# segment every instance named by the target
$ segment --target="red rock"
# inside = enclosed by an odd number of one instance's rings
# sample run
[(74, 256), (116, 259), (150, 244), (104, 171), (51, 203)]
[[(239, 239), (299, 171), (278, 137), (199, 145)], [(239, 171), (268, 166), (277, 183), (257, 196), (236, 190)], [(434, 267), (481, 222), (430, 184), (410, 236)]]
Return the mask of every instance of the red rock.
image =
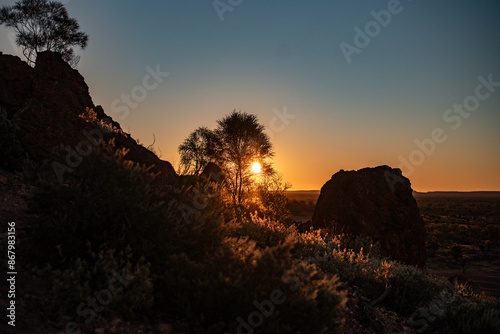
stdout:
[[(22, 147), (33, 160), (52, 160), (53, 150), (61, 145), (68, 145), (75, 149), (78, 144), (86, 139), (83, 130), (101, 129), (97, 124), (86, 122), (79, 117), (88, 108), (93, 108), (99, 120), (104, 120), (121, 130), (120, 125), (105, 114), (102, 107), (94, 105), (88, 87), (80, 73), (63, 60), (59, 54), (49, 51), (38, 53), (35, 69), (29, 66), (18, 57), (0, 54), (0, 107), (6, 109), (8, 117), (13, 121), (18, 128), (16, 135)], [(114, 132), (105, 135), (106, 140), (114, 137), (117, 149), (124, 148), (130, 150), (124, 158), (143, 165), (152, 166), (153, 172), (159, 172), (169, 179), (174, 180), (177, 176), (171, 164), (158, 158), (154, 153), (138, 144), (130, 135), (120, 135)]]
[(327, 228), (336, 234), (349, 233), (356, 235), (365, 234), (380, 242), (382, 253), (404, 263), (421, 267), (425, 267), (426, 259), (425, 241), (426, 237), (425, 225), (421, 217), (409, 180), (402, 175), (400, 169), (393, 169), (387, 165), (373, 168), (367, 168), (356, 171), (339, 171), (322, 187), (320, 196), (314, 211), (312, 223), (315, 228)]
[(202, 171), (201, 176), (206, 178), (212, 182), (221, 183), (225, 180), (225, 176), (222, 170), (219, 166), (212, 162), (209, 162)]

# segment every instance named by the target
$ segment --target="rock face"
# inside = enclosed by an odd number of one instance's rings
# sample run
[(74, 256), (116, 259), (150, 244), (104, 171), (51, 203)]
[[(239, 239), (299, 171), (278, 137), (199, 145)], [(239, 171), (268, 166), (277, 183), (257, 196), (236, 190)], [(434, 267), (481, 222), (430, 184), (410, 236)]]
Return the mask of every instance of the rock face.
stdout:
[[(93, 129), (102, 130), (98, 124), (86, 122), (79, 117), (87, 108), (91, 108), (95, 111), (97, 120), (102, 120), (120, 130), (120, 125), (109, 117), (100, 106), (95, 106), (90, 96), (88, 87), (84, 79), (77, 70), (72, 69), (56, 52), (43, 52), (38, 55), (35, 68), (30, 67), (18, 57), (9, 55), (0, 55), (0, 108), (6, 110), (8, 118), (12, 120), (18, 129), (16, 135), (23, 148), (33, 160), (51, 159), (53, 150), (62, 145), (69, 146), (74, 150), (81, 141), (87, 140), (83, 130), (91, 131)], [(153, 153), (140, 145), (129, 135), (112, 132), (102, 132), (106, 139), (115, 138), (116, 148), (127, 148), (129, 151), (125, 158), (132, 161), (149, 166), (153, 166), (153, 171), (159, 172), (168, 178), (174, 179), (177, 175), (169, 162), (161, 160)]]
[(312, 223), (315, 228), (322, 228), (331, 229), (335, 233), (365, 234), (380, 242), (382, 253), (404, 263), (425, 267), (426, 257), (425, 239), (426, 235), (425, 226), (414, 198), (409, 180), (402, 175), (400, 169), (394, 169), (388, 166), (380, 166), (373, 168), (367, 168), (356, 171), (339, 171), (322, 187), (320, 196), (314, 211)]
[(219, 166), (212, 162), (209, 162), (202, 171), (201, 176), (213, 182), (219, 183), (223, 182), (225, 178), (224, 174), (222, 170)]

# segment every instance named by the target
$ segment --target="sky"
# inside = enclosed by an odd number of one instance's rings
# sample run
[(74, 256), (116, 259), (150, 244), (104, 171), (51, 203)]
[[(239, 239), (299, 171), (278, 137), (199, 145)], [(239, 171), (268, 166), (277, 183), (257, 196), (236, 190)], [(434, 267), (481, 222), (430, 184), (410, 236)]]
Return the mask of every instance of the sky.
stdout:
[[(82, 30), (89, 35), (88, 48), (76, 51), (81, 57), (78, 69), (88, 84), (93, 101), (135, 138), (149, 146), (156, 137), (155, 148), (177, 168), (180, 159), (177, 148), (188, 135), (199, 126), (216, 127), (216, 121), (235, 110), (256, 114), (274, 143), (275, 167), (296, 190), (317, 190), (340, 169), (352, 170), (383, 165), (400, 168), (417, 191), (459, 191), (500, 190), (500, 1), (484, 0), (404, 0), (376, 1), (220, 0), (212, 1), (176, 0), (154, 1), (106, 0), (64, 0), (69, 15), (77, 19)], [(12, 42), (11, 31), (2, 26), (0, 30), (0, 52), (22, 55)], [(12, 5), (16, 1), (0, 0), (0, 5)]]

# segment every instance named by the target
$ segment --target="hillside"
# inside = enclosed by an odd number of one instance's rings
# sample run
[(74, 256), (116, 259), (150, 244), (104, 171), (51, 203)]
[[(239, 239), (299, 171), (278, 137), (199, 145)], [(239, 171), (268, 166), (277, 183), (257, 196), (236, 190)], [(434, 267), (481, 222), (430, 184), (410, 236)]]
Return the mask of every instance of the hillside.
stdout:
[[(6, 112), (8, 118), (14, 124), (16, 136), (23, 150), (34, 161), (47, 160), (47, 169), (54, 169), (53, 161), (59, 161), (68, 170), (78, 164), (79, 158), (74, 153), (85, 156), (89, 150), (96, 147), (96, 142), (113, 138), (116, 144), (116, 149), (128, 149), (125, 159), (152, 167), (156, 171), (173, 180), (177, 176), (170, 162), (161, 160), (152, 152), (140, 145), (128, 134), (124, 133), (119, 124), (106, 114), (102, 107), (94, 104), (84, 79), (79, 73), (62, 60), (59, 54), (48, 51), (39, 54), (34, 69), (16, 56), (0, 54), (0, 108)], [(59, 150), (63, 157), (57, 157), (54, 153)], [(85, 112), (91, 108), (93, 113)]]

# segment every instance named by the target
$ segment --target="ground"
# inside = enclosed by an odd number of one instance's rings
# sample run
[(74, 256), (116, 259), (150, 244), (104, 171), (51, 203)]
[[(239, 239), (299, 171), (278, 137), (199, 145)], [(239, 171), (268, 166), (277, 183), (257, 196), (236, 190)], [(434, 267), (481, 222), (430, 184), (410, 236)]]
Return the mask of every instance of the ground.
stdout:
[[(16, 257), (17, 274), (16, 291), (16, 329), (3, 323), (0, 326), (0, 333), (62, 333), (66, 323), (71, 320), (71, 315), (63, 315), (56, 321), (50, 321), (43, 317), (43, 311), (38, 307), (43, 299), (51, 298), (46, 292), (40, 272), (25, 265), (22, 257)], [(473, 282), (486, 292), (499, 295), (500, 270), (498, 245), (494, 244), (487, 257), (483, 257), (465, 233), (463, 239), (443, 239), (441, 243), (429, 258), (427, 265), (430, 273), (446, 278), (464, 272), (450, 255), (450, 247), (460, 241), (466, 255), (470, 257), (465, 267), (465, 277)], [(448, 218), (456, 222), (485, 221), (489, 224), (479, 225), (488, 228), (488, 236), (493, 236), (490, 231), (496, 231), (499, 224), (498, 215), (500, 204), (500, 197), (486, 200), (481, 198), (464, 199), (458, 207), (454, 204), (457, 200), (438, 200), (430, 196), (416, 196), (426, 223), (432, 231), (441, 231), (439, 235), (442, 238), (451, 223)], [(26, 221), (34, 218), (27, 212), (27, 199), (35, 189), (23, 181), (23, 175), (0, 170), (0, 218), (3, 222), (0, 237), (0, 253), (6, 254), (7, 222), (16, 221), (16, 230), (20, 229)], [(371, 324), (367, 324), (361, 318), (361, 306), (368, 300), (355, 299), (352, 293), (353, 287), (347, 286), (349, 293), (348, 309), (343, 333), (415, 333), (415, 330), (406, 325), (408, 319), (384, 307), (383, 301), (373, 309)], [(150, 323), (132, 323), (116, 319), (97, 319), (83, 329), (85, 333), (175, 333), (168, 322), (154, 321)], [(312, 216), (312, 208), (320, 192), (289, 192), (289, 198), (296, 201), (300, 210), (299, 218), (307, 220)], [(0, 307), (5, 310), (8, 305), (6, 284), (2, 284), (1, 291)], [(2, 273), (7, 273), (7, 261), (2, 259), (0, 266)], [(18, 237), (16, 247), (22, 250), (23, 240)], [(452, 225), (452, 230), (457, 228)]]

